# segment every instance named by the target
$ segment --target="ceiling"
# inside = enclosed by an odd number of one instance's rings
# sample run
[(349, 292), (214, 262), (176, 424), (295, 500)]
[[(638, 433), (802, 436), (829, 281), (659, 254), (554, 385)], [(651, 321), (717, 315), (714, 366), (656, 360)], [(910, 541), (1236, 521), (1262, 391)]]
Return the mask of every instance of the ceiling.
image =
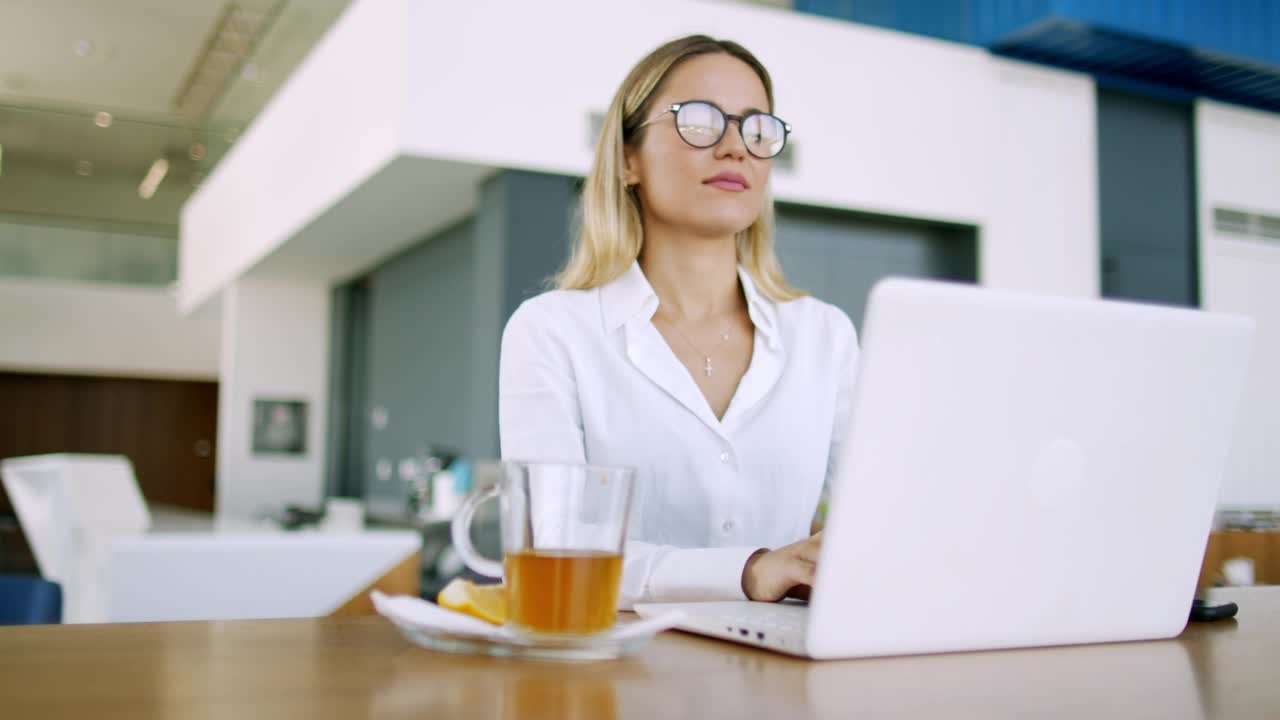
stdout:
[[(0, 215), (11, 221), (137, 226), (175, 238), (181, 204), (351, 1), (337, 0), (0, 0)], [(168, 161), (169, 171), (153, 199), (140, 198), (137, 188), (158, 157)]]
[[(0, 0), (0, 245), (6, 224), (43, 225), (177, 238), (178, 215), (184, 202), (352, 0)], [(139, 185), (159, 157), (170, 166), (153, 198), (140, 198)], [(735, 0), (788, 7), (790, 0)]]

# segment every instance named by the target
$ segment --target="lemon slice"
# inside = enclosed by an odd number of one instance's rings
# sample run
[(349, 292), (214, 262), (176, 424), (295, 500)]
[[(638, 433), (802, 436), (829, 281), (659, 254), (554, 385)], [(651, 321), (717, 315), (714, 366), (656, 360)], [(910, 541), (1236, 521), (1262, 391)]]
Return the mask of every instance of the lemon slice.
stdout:
[(437, 603), (442, 607), (469, 615), (499, 625), (505, 623), (508, 613), (507, 593), (504, 585), (476, 585), (470, 581), (459, 578), (450, 581), (437, 597)]

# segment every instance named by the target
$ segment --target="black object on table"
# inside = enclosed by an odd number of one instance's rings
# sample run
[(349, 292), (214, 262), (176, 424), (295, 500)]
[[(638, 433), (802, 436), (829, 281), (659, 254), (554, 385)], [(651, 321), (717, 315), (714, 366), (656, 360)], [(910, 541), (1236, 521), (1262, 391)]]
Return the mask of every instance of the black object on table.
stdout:
[(1211, 604), (1196, 597), (1191, 608), (1189, 620), (1195, 622), (1205, 622), (1233, 618), (1238, 612), (1238, 605), (1234, 602), (1228, 602)]

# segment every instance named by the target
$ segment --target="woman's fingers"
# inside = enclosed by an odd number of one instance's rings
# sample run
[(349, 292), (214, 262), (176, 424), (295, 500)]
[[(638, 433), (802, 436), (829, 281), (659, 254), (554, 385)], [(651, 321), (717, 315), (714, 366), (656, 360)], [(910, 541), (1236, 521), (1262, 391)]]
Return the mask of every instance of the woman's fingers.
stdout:
[(798, 547), (795, 557), (808, 563), (813, 564), (817, 563), (820, 552), (820, 543), (805, 542)]
[(748, 561), (743, 578), (743, 590), (749, 599), (775, 601), (787, 596), (798, 597), (797, 589), (804, 588), (803, 595), (807, 596), (808, 587), (813, 584), (823, 536), (819, 533), (808, 538), (778, 550), (754, 554)]
[(816, 574), (816, 564), (812, 562), (797, 558), (790, 563), (789, 579), (795, 584), (812, 585)]

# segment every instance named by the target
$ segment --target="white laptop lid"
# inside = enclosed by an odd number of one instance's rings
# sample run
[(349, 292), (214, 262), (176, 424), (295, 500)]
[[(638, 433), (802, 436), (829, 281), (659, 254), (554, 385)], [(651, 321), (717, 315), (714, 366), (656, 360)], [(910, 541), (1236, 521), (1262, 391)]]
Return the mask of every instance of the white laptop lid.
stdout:
[(1025, 295), (944, 283), (891, 279), (876, 285), (869, 304), (848, 437), (842, 444), (805, 643), (813, 657), (889, 654), (1169, 637), (1185, 626), (1228, 452), (1252, 336), (1251, 320), (1172, 308)]

